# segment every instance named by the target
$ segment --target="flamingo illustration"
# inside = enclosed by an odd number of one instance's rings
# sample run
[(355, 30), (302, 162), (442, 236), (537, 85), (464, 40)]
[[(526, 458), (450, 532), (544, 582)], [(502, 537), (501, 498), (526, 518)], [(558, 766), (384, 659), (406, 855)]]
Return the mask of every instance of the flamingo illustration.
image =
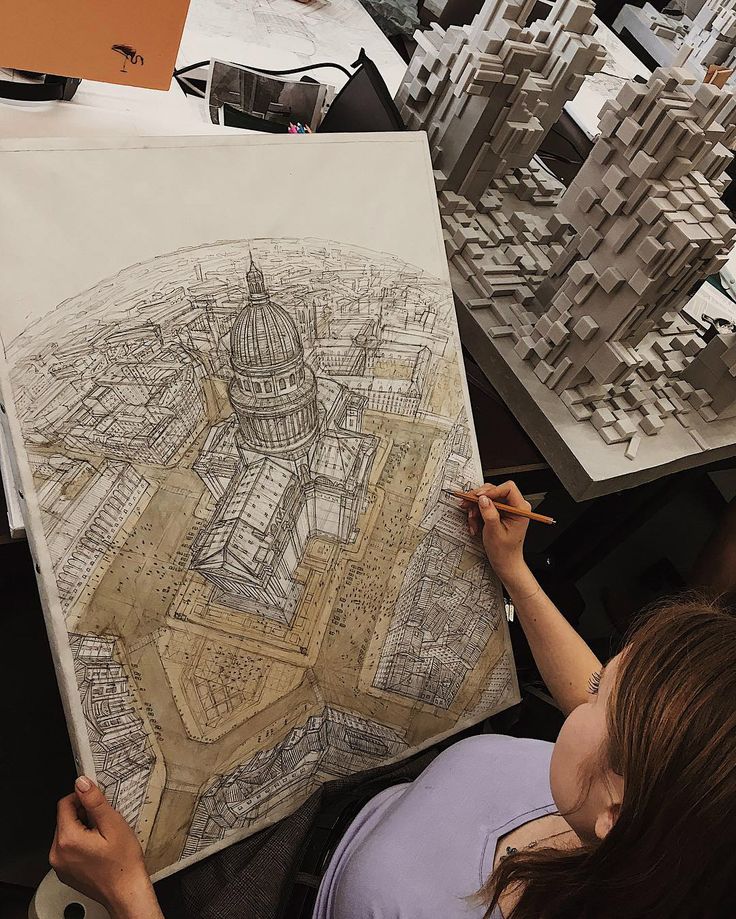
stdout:
[(120, 71), (127, 74), (126, 65), (128, 61), (134, 65), (144, 65), (144, 59), (142, 55), (138, 53), (133, 47), (123, 44), (116, 44), (112, 46), (112, 50), (122, 56), (123, 60), (123, 64)]

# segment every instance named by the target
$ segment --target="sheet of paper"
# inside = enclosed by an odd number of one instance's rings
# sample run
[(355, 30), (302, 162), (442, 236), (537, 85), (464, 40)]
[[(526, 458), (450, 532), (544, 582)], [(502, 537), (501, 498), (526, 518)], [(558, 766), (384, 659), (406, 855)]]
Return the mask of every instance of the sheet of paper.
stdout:
[(11, 463), (9, 450), (7, 445), (4, 426), (0, 422), (0, 476), (2, 480), (6, 501), (7, 514), (10, 534), (14, 538), (22, 538), (25, 534), (25, 527), (20, 500)]
[(169, 135), (220, 133), (224, 130), (204, 122), (197, 111), (191, 108), (175, 81), (165, 93), (136, 87), (125, 87), (84, 80), (71, 101), (25, 104), (10, 103), (0, 99), (0, 138), (27, 137), (91, 137)]
[[(297, 4), (292, 0), (249, 0), (248, 4), (234, 0), (192, 0), (189, 16), (179, 58), (179, 66), (216, 58), (252, 67), (280, 70), (323, 62), (338, 63), (348, 68), (357, 60), (361, 47), (376, 64), (392, 95), (396, 92), (406, 70), (406, 64), (366, 11), (357, 0), (315, 0), (308, 4)], [(346, 77), (334, 68), (312, 73), (315, 78), (339, 87), (344, 83)]]
[(315, 131), (319, 125), (327, 92), (327, 86), (312, 81), (300, 81), (297, 74), (291, 78), (266, 75), (228, 62), (213, 60), (210, 66), (205, 103), (213, 123), (218, 125), (224, 123), (223, 105), (268, 123), (264, 127), (280, 128), (285, 132), (291, 123), (300, 123)]
[(101, 3), (97, 0), (68, 0), (52, 4), (45, 0), (0, 0), (0, 63), (6, 67), (165, 90), (169, 86), (190, 0), (128, 0), (124, 3)]
[[(6, 144), (0, 151), (0, 268), (3, 272), (0, 382), (44, 609), (80, 770), (92, 772), (140, 835), (150, 871), (163, 875), (268, 825), (298, 807), (323, 781), (400, 759), (513, 703), (518, 694), (500, 588), (449, 489), (482, 480), (426, 140), (418, 133), (138, 140)], [(38, 245), (47, 253), (39, 272)]]
[(615, 34), (596, 17), (593, 17), (598, 27), (594, 38), (604, 46), (607, 56), (606, 66), (602, 72), (589, 75), (574, 98), (565, 104), (564, 109), (592, 141), (597, 137), (600, 111), (608, 100), (615, 98), (626, 80), (639, 76), (648, 77), (650, 73), (649, 69), (631, 52)]
[(713, 326), (721, 333), (736, 332), (736, 303), (712, 284), (705, 281), (684, 308), (684, 312), (704, 329)]

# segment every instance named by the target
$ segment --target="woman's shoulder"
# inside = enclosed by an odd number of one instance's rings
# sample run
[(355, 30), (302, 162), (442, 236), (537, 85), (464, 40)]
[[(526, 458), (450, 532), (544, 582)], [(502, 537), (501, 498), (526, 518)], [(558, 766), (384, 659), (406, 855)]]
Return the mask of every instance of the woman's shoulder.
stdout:
[(335, 868), (333, 916), (440, 916), (447, 919), (462, 916), (481, 916), (483, 911), (470, 909), (466, 899), (482, 885), (485, 854), (494, 850), (498, 830), (517, 817), (552, 805), (548, 774), (552, 745), (544, 742), (496, 735), (478, 735), (456, 742), (436, 757), (414, 781), (386, 795), (369, 826), (356, 827)]
[(402, 798), (402, 808), (429, 807), (433, 810), (441, 808), (456, 815), (461, 820), (470, 819), (474, 813), (485, 812), (493, 824), (492, 813), (497, 819), (498, 826), (516, 814), (550, 806), (552, 800), (549, 781), (549, 768), (553, 745), (542, 741), (497, 735), (477, 735), (459, 741), (440, 753), (407, 789)]
[(466, 738), (453, 744), (437, 756), (422, 775), (426, 775), (438, 770), (459, 770), (463, 772), (493, 769), (495, 774), (506, 773), (515, 777), (521, 781), (537, 776), (543, 777), (544, 781), (548, 781), (549, 765), (554, 745), (544, 741), (526, 738), (518, 738), (497, 734), (482, 734)]

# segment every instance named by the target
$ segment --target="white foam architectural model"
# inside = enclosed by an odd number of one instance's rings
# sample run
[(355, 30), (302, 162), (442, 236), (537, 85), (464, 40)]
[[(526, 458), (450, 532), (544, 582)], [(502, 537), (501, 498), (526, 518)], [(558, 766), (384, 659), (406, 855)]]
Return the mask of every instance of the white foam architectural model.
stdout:
[(695, 0), (684, 4), (683, 17), (675, 18), (659, 11), (647, 2), (641, 8), (628, 4), (624, 6), (614, 22), (614, 30), (620, 33), (625, 29), (630, 33), (656, 62), (662, 66), (685, 67), (701, 78), (710, 65), (728, 69), (736, 69), (736, 0)]
[(529, 163), (552, 125), (559, 119), (564, 103), (574, 97), (588, 72), (600, 70), (605, 60), (604, 49), (590, 38), (596, 27), (591, 21), (594, 6), (584, 0), (557, 0), (552, 18), (525, 25), (534, 1), (488, 0), (469, 26), (450, 26), (446, 31), (434, 24), (429, 32), (416, 34), (418, 45), (397, 98), (408, 128), (427, 130), (439, 187), (458, 192), (477, 204), (492, 178)]
[(725, 173), (736, 137), (736, 95), (698, 81), (684, 69), (657, 70), (646, 84), (628, 82), (601, 113), (601, 137), (567, 191), (531, 159), (585, 69), (601, 64), (586, 2), (557, 0), (549, 21), (524, 28), (525, 9), (517, 4), (489, 0), (470, 27), (433, 30), (423, 37), (398, 97), (408, 126), (427, 129), (434, 161), (443, 225), (464, 341), (575, 496), (583, 498), (654, 478), (658, 467), (682, 468), (736, 451), (736, 349), (736, 342), (722, 337), (706, 345), (698, 330), (681, 312), (695, 286), (724, 264), (736, 227), (720, 197), (729, 180)]

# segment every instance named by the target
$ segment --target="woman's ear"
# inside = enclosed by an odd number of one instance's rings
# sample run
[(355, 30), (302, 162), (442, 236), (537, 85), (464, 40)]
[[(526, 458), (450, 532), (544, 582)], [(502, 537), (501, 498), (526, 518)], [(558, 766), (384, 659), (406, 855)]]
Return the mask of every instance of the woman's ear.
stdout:
[(598, 816), (595, 823), (594, 831), (597, 839), (602, 841), (608, 834), (614, 826), (617, 819), (620, 805), (612, 805), (605, 808)]
[(608, 800), (605, 807), (599, 814), (596, 819), (594, 829), (595, 835), (599, 840), (603, 840), (611, 830), (615, 824), (618, 818), (623, 798), (623, 777), (612, 773), (607, 782), (608, 794)]

